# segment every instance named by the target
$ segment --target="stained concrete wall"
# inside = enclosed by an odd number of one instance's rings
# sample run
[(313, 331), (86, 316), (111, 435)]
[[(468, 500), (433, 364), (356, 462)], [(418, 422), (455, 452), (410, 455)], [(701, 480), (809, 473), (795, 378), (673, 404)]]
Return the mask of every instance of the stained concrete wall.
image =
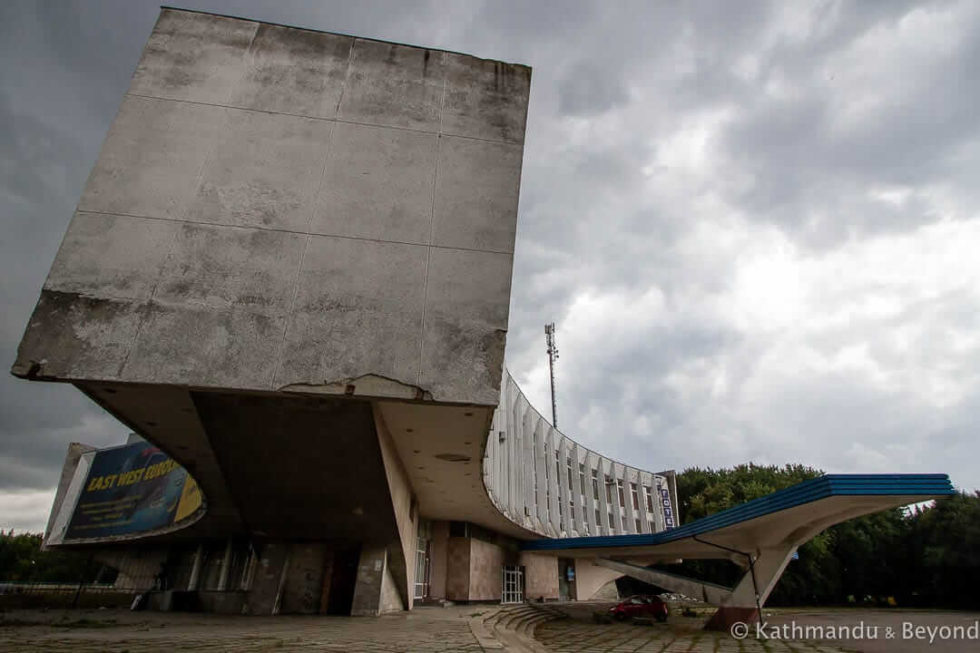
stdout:
[(234, 389), (364, 394), (490, 405), (497, 404), (508, 311), (530, 69), (465, 55), (172, 9), (163, 9), (93, 169), (22, 342), (12, 373), (33, 379), (118, 381)]
[(559, 576), (558, 557), (551, 555), (546, 555), (523, 552), (520, 556), (520, 564), (524, 567), (525, 581), (525, 600), (559, 600)]
[(324, 578), (324, 562), (327, 548), (321, 543), (293, 543), (290, 547), (290, 562), (282, 593), (280, 613), (315, 614), (319, 612)]
[(446, 598), (455, 601), (467, 601), (470, 597), (470, 554), (471, 550), (469, 538), (461, 537), (449, 537), (447, 541), (447, 559)]
[(449, 529), (449, 523), (445, 521), (432, 521), (430, 528), (430, 541), (429, 596), (433, 599), (444, 599), (448, 598), (447, 589), (447, 572)]
[(473, 538), (471, 539), (470, 564), (469, 601), (499, 601), (502, 596), (502, 569), (504, 562), (504, 550), (496, 544)]

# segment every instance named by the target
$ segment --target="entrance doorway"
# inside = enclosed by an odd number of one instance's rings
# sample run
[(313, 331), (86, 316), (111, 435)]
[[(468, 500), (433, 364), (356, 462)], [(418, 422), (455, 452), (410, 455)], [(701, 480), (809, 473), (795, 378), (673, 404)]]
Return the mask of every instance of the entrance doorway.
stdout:
[(357, 577), (358, 564), (360, 557), (360, 546), (341, 548), (335, 551), (326, 612), (332, 615), (339, 615), (350, 616)]
[(559, 600), (564, 601), (573, 600), (576, 596), (576, 584), (574, 559), (566, 558), (559, 558)]
[(501, 604), (523, 603), (524, 599), (524, 567), (516, 565), (503, 565), (502, 594)]
[(423, 529), (423, 524), (420, 520), (419, 527), (419, 533), (417, 539), (415, 570), (414, 593), (413, 598), (417, 601), (422, 601), (429, 598), (430, 574), (430, 550), (427, 523)]

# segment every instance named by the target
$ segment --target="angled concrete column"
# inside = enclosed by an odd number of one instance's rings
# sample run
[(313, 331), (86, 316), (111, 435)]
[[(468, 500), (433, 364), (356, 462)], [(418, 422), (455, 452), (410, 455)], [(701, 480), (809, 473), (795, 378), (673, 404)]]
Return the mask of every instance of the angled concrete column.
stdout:
[(358, 566), (351, 612), (351, 616), (378, 616), (384, 612), (404, 609), (398, 591), (394, 589), (394, 583), (388, 564), (388, 552), (386, 546), (366, 546), (362, 549)]
[(204, 560), (204, 549), (203, 544), (197, 544), (193, 558), (192, 566), (187, 585), (187, 590), (192, 591), (197, 590), (198, 588), (201, 570)]

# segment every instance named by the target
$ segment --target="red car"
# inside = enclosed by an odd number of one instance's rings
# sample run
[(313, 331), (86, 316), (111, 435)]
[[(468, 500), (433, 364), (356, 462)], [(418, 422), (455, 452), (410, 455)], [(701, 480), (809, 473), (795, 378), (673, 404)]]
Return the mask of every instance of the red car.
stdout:
[(657, 596), (632, 596), (609, 609), (609, 615), (618, 620), (623, 620), (636, 617), (653, 618), (660, 622), (666, 621), (668, 614), (667, 604)]

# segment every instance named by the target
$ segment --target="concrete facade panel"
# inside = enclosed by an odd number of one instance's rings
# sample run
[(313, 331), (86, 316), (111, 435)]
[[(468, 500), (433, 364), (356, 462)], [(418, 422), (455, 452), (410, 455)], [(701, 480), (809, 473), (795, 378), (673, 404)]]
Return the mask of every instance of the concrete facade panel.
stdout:
[(179, 227), (175, 222), (105, 214), (77, 212), (73, 217), (45, 285), (45, 289), (87, 295), (100, 295), (107, 298), (130, 300), (148, 300), (160, 278), (166, 258)]
[(184, 12), (164, 9), (150, 37), (129, 89), (133, 94), (206, 103), (222, 104), (227, 101), (244, 71), (244, 56), (258, 27), (256, 23), (219, 16)]
[(229, 102), (230, 106), (324, 118), (335, 118), (346, 76), (353, 37), (260, 23), (247, 53), (243, 76), (236, 86)]
[(168, 383), (177, 378), (192, 386), (236, 387), (246, 389), (267, 389), (271, 384), (277, 361), (277, 349), (269, 346), (282, 336), (284, 319), (240, 310), (217, 310), (203, 306), (165, 307), (154, 304), (140, 310), (144, 315), (136, 341), (127, 357), (121, 378), (126, 381), (146, 383)]
[(179, 230), (154, 298), (158, 304), (169, 306), (207, 307), (218, 310), (236, 309), (271, 316), (281, 316), (288, 311), (295, 279), (306, 244), (306, 236), (293, 233), (187, 224), (183, 224)]
[(558, 557), (550, 555), (540, 555), (522, 551), (520, 558), (520, 564), (524, 566), (525, 580), (525, 600), (533, 601), (542, 600), (559, 600), (559, 576)]
[(436, 135), (403, 130), (343, 123), (337, 123), (310, 230), (314, 233), (429, 245), (432, 219), (433, 187), (435, 176), (438, 139)]
[(144, 310), (128, 301), (87, 296), (76, 293), (43, 290), (18, 349), (18, 357), (12, 368), (12, 373), (31, 378), (78, 379), (93, 376), (107, 380), (118, 380), (139, 330)]
[(189, 221), (307, 232), (324, 162), (328, 152), (332, 122), (265, 113), (228, 109), (227, 123), (221, 130), (202, 173), (201, 179), (183, 217)]
[(446, 53), (446, 90), (442, 126), (445, 133), (484, 139), (523, 143), (531, 73), (531, 68), (489, 60), (476, 60), (472, 57), (453, 53)]
[(441, 125), (444, 88), (444, 53), (425, 49), (384, 42), (356, 39), (351, 54), (347, 80), (337, 117), (343, 120), (377, 125), (402, 127), (437, 133)]
[(470, 555), (470, 572), (468, 600), (479, 601), (500, 600), (502, 595), (502, 566), (504, 562), (504, 553), (500, 546), (474, 538), (469, 540), (471, 546)]
[(513, 252), (517, 224), (512, 218), (517, 213), (522, 161), (522, 146), (513, 144), (489, 142), (471, 139), (443, 136), (440, 140), (439, 171), (436, 183), (432, 233), (433, 245), (499, 252)]
[(496, 405), (500, 399), (499, 381), (502, 370), (508, 316), (512, 261), (511, 255), (435, 248), (430, 250), (425, 309), (420, 386), (429, 391), (436, 401), (467, 401), (487, 405)]
[(178, 219), (182, 217), (187, 199), (195, 192), (201, 169), (220, 130), (227, 120), (227, 110), (219, 107), (132, 96), (126, 96), (108, 134), (79, 203), (79, 210), (86, 211)]
[(372, 374), (413, 386), (418, 383), (426, 249), (419, 246), (316, 236), (311, 236), (299, 278), (295, 303), (285, 340), (282, 368), (276, 380), (277, 388), (294, 384), (325, 384)]

